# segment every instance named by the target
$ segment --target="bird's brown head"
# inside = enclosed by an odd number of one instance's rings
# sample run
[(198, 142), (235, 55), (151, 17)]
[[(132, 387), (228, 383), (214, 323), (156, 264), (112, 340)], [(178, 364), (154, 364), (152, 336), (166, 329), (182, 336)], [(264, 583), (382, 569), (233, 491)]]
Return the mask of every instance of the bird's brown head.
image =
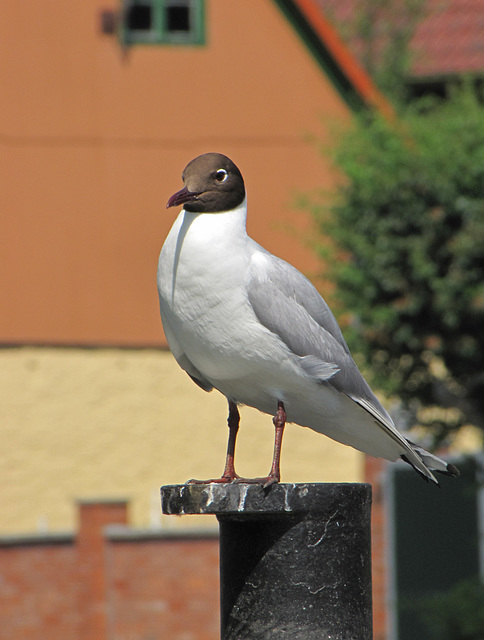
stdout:
[(197, 157), (190, 162), (183, 171), (182, 178), (185, 186), (168, 200), (167, 207), (183, 205), (186, 211), (200, 213), (214, 213), (231, 210), (243, 203), (245, 196), (245, 188), (242, 176), (238, 168), (228, 157), (218, 153), (207, 153)]

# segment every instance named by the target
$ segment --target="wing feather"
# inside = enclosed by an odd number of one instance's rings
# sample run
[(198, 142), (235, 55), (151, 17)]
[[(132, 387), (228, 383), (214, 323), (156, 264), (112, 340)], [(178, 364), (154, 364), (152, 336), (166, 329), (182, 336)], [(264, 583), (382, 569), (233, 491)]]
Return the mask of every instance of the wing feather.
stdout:
[(252, 262), (248, 285), (248, 299), (259, 322), (281, 339), (293, 353), (301, 358), (300, 363), (306, 372), (321, 380), (329, 380), (337, 387), (344, 387), (345, 392), (353, 392), (357, 395), (367, 388), (353, 360), (336, 320), (326, 303), (309, 280), (288, 263), (268, 253), (259, 247), (255, 258)]

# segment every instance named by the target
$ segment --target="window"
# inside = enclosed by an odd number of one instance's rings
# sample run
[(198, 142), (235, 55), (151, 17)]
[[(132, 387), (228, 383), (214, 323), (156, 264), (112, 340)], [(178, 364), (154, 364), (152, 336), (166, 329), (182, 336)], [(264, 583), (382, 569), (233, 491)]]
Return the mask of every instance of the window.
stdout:
[(125, 44), (204, 44), (204, 0), (123, 0), (123, 16), (121, 32), (121, 38)]

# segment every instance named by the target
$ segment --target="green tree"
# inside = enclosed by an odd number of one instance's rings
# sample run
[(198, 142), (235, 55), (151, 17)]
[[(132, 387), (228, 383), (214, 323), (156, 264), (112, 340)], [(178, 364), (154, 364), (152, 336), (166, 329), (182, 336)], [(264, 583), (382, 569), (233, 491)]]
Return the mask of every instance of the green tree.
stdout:
[[(421, 101), (406, 107), (397, 123), (366, 114), (338, 145), (335, 161), (344, 178), (330, 212), (320, 207), (314, 208), (322, 232), (332, 238), (331, 248), (322, 251), (334, 282), (339, 306), (353, 315), (346, 332), (351, 348), (363, 356), (377, 385), (388, 393), (398, 395), (406, 405), (453, 407), (453, 428), (469, 422), (484, 428), (484, 109), (473, 89), (465, 85), (444, 102)], [(448, 423), (434, 421), (434, 426), (449, 427)]]

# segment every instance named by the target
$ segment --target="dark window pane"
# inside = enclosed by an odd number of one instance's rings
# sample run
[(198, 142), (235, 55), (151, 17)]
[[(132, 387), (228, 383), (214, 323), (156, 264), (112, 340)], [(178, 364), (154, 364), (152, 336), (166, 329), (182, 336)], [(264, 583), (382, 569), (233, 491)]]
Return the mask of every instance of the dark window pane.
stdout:
[(166, 8), (166, 27), (168, 31), (190, 31), (190, 10), (188, 6), (172, 6)]
[(140, 31), (152, 29), (152, 9), (151, 5), (145, 4), (137, 4), (129, 8), (127, 12), (127, 16), (126, 20), (128, 29)]

